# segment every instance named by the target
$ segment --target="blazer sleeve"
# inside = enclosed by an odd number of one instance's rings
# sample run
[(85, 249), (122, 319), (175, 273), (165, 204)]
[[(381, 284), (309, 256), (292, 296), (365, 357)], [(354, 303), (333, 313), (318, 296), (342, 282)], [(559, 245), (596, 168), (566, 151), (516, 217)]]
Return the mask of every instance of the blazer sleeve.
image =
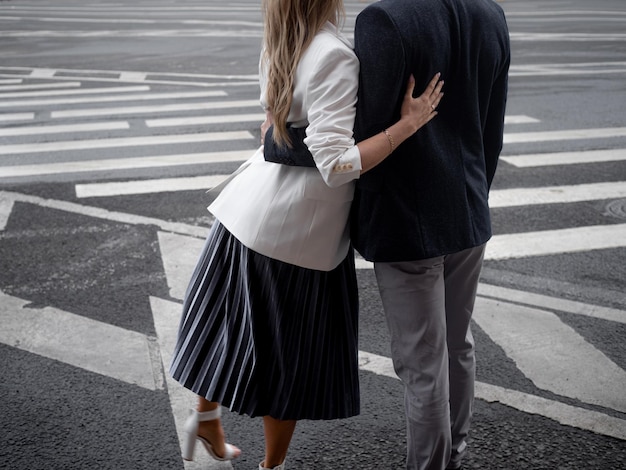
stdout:
[(355, 52), (361, 64), (360, 73), (360, 81), (355, 131), (355, 140), (360, 141), (370, 137), (380, 132), (393, 123), (399, 118), (401, 105), (408, 77), (404, 47), (399, 33), (392, 19), (378, 4), (372, 4), (358, 15), (355, 26)]
[(307, 112), (308, 125), (304, 142), (310, 151), (325, 183), (330, 187), (337, 187), (359, 178), (362, 167), (360, 154), (353, 137), (353, 133), (358, 87), (359, 64), (353, 51), (343, 44), (341, 47), (322, 47), (314, 56), (311, 62), (307, 64), (309, 77), (306, 87), (305, 105)]
[(503, 145), (504, 123), (506, 105), (508, 88), (508, 75), (510, 63), (510, 46), (507, 32), (506, 36), (502, 40), (502, 65), (492, 85), (491, 93), (483, 133), (483, 143), (485, 155), (487, 181), (490, 188), (494, 178), (498, 161)]

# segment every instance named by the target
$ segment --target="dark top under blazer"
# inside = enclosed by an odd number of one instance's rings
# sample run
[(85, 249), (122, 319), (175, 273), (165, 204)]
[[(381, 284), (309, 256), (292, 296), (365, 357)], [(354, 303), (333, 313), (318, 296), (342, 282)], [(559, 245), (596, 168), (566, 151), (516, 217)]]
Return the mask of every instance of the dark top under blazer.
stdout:
[(502, 9), (491, 0), (383, 0), (370, 5), (359, 14), (355, 28), (355, 51), (361, 63), (361, 73), (355, 132), (357, 142), (380, 132), (398, 119), (403, 95), (410, 73), (416, 77), (416, 90), (420, 93), (436, 72), (441, 72), (445, 83), (438, 116), (401, 145), (391, 156), (358, 179), (352, 212), (351, 235), (355, 247), (367, 260), (387, 262), (424, 259), (456, 252), (483, 244), (491, 237), (488, 194), (502, 146), (510, 50), (508, 29)]

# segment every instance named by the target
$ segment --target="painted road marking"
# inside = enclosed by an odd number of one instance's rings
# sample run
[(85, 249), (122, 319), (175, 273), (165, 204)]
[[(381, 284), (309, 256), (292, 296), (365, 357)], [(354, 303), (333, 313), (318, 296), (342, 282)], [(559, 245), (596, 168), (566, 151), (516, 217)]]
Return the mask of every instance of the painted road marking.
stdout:
[[(67, 90), (52, 90), (54, 89), (35, 91), (17, 91), (6, 93), (0, 93), (0, 99), (17, 98), (26, 98), (46, 96), (65, 96), (69, 95), (73, 96), (82, 95), (95, 95), (114, 92), (117, 93), (128, 93), (140, 91), (150, 91), (150, 87), (146, 85), (140, 85), (138, 86), (116, 87), (94, 88), (81, 88), (77, 90), (73, 89)], [(48, 88), (64, 88), (76, 86), (80, 87), (80, 83), (74, 82), (60, 82), (62, 83), (50, 84), (24, 85), (20, 87), (14, 87), (19, 89)]]
[(519, 370), (539, 388), (563, 396), (626, 413), (626, 372), (588, 342), (570, 326), (562, 322), (557, 315), (551, 312), (489, 299), (478, 299), (473, 318), (484, 332), (505, 351), (506, 355), (514, 361)]
[(163, 388), (163, 376), (160, 364), (156, 364), (151, 357), (159, 357), (151, 351), (154, 347), (148, 337), (142, 334), (50, 307), (41, 308), (28, 308), (29, 302), (6, 294), (0, 291), (0, 342), (13, 347), (56, 360), (93, 372), (152, 390)]
[(73, 133), (97, 131), (129, 129), (129, 123), (125, 121), (119, 121), (115, 122), (106, 122), (82, 124), (61, 125), (20, 127), (0, 129), (0, 136), (14, 136), (35, 135), (44, 134), (67, 133)]
[(238, 29), (239, 30), (232, 30), (228, 29), (222, 30), (212, 28), (208, 29), (135, 29), (113, 30), (38, 30), (34, 31), (12, 30), (4, 30), (2, 33), (3, 37), (20, 38), (101, 38), (123, 37), (126, 38), (149, 37), (196, 37), (194, 38), (207, 37), (240, 38), (262, 38), (263, 34), (260, 29), (255, 31)]
[(506, 115), (504, 121), (505, 124), (520, 124), (539, 123), (540, 120), (529, 116), (523, 115)]
[[(188, 92), (166, 93), (135, 94), (121, 95), (94, 96), (75, 98), (42, 99), (5, 101), (0, 102), (0, 107), (48, 106), (57, 105), (92, 103), (99, 103), (125, 101), (169, 100), (178, 99), (184, 99), (208, 97), (216, 97), (225, 96), (223, 91), (210, 91)], [(150, 88), (147, 86), (141, 86), (137, 88)]]
[(626, 224), (589, 226), (552, 230), (496, 235), (486, 244), (485, 260), (499, 260), (515, 258), (521, 258), (606, 249), (626, 247)]
[(626, 311), (605, 307), (554, 297), (497, 286), (485, 284), (479, 284), (478, 291), (479, 296), (502, 300), (513, 303), (521, 304), (546, 310), (565, 312), (580, 315), (626, 324)]
[[(175, 135), (166, 135), (96, 139), (51, 142), (7, 145), (0, 145), (0, 155), (8, 155), (50, 152), (59, 152), (71, 150), (85, 150), (121, 147), (163, 145), (221, 141), (233, 141), (253, 139), (252, 134), (247, 131), (234, 131), (232, 132), (213, 132)], [(11, 167), (3, 167), (3, 174), (5, 170)]]
[(512, 41), (556, 42), (582, 42), (599, 41), (604, 42), (617, 41), (619, 42), (626, 41), (626, 34), (620, 33), (535, 33), (513, 32), (509, 34)]
[[(0, 85), (0, 92), (19, 90), (49, 89), (58, 88), (65, 88), (80, 87), (82, 83), (78, 82), (65, 81), (67, 82), (44, 83), (34, 84), (8, 85)], [(0, 84), (4, 82), (0, 79)]]
[(586, 139), (601, 138), (622, 137), (626, 136), (626, 127), (618, 127), (614, 128), (594, 128), (570, 130), (515, 133), (504, 133), (504, 143), (507, 144), (519, 143), (538, 142), (557, 141)]
[(209, 116), (182, 117), (178, 118), (170, 118), (150, 119), (145, 121), (147, 127), (167, 127), (193, 125), (230, 123), (239, 123), (256, 122), (261, 123), (265, 120), (266, 116), (264, 113), (258, 113), (254, 114), (225, 115)]
[(622, 198), (626, 197), (626, 181), (620, 181), (616, 182), (608, 182), (589, 184), (585, 184), (566, 186), (559, 186), (528, 188), (517, 188), (502, 190), (491, 190), (489, 197), (489, 204), (491, 208), (508, 207), (544, 204), (569, 203), (575, 202)]
[(27, 120), (31, 120), (35, 118), (35, 113), (29, 112), (25, 113), (16, 113), (4, 114), (0, 114), (0, 122), (19, 121)]
[(88, 206), (66, 201), (50, 199), (46, 199), (36, 196), (6, 191), (0, 191), (0, 209), (8, 207), (11, 203), (16, 201), (33, 204), (40, 206), (101, 219), (134, 225), (153, 225), (158, 227), (164, 231), (201, 238), (205, 238), (209, 230), (207, 227), (201, 227), (194, 225), (165, 221), (160, 219), (113, 211), (108, 210), (96, 207)]
[(142, 106), (131, 106), (111, 108), (100, 108), (73, 110), (60, 110), (51, 112), (51, 118), (57, 118), (80, 117), (93, 116), (131, 114), (140, 114), (173, 112), (195, 110), (209, 110), (233, 108), (243, 108), (250, 107), (261, 108), (259, 100), (243, 100), (241, 101), (209, 102), (205, 103), (184, 103), (164, 105)]
[[(492, 208), (514, 207), (525, 205), (567, 203), (608, 199), (617, 199), (626, 197), (626, 182), (613, 182), (565, 186), (526, 188), (519, 188), (503, 190), (491, 190), (489, 203)], [(76, 191), (77, 197), (103, 197), (123, 195), (166, 192), (204, 189), (212, 187), (227, 178), (227, 173), (206, 176), (171, 178), (117, 182), (76, 184)]]
[(161, 24), (208, 25), (235, 26), (248, 27), (262, 29), (264, 24), (260, 21), (220, 20), (190, 19), (179, 19), (175, 18), (161, 19), (157, 18), (151, 19), (123, 18), (112, 18), (98, 17), (94, 18), (78, 17), (61, 17), (57, 16), (51, 17), (27, 16), (0, 16), (0, 21), (5, 20), (22, 21), (24, 20), (50, 23), (56, 22), (71, 23), (90, 23), (105, 24), (109, 23), (118, 24)]
[[(30, 91), (22, 92), (0, 93), (0, 99), (28, 97), (55, 96), (90, 94), (124, 93), (144, 91), (149, 91), (151, 87), (144, 85), (139, 86), (128, 86), (97, 88), (86, 88), (63, 90)], [(13, 100), (7, 103), (15, 103)]]
[(500, 156), (500, 160), (504, 161), (516, 167), (524, 168), (525, 167), (535, 167), (561, 165), (580, 164), (595, 163), (626, 160), (626, 149), (614, 149), (610, 150), (600, 150), (573, 152), (543, 153), (539, 154), (531, 154), (507, 156), (506, 155)]
[(113, 195), (125, 195), (144, 194), (164, 192), (187, 191), (208, 189), (216, 186), (227, 178), (228, 175), (210, 175), (204, 176), (178, 178), (169, 178), (145, 180), (138, 180), (126, 182), (96, 183), (76, 184), (75, 190), (77, 198), (104, 197), (109, 197)]
[[(200, 165), (210, 163), (241, 162), (253, 156), (254, 150), (238, 150), (236, 151), (210, 152), (187, 154), (126, 158), (60, 162), (55, 163), (6, 166), (0, 167), (0, 179), (17, 177), (74, 173), (94, 172), (167, 167), (191, 165)], [(108, 189), (95, 189), (95, 192), (104, 192)], [(128, 188), (126, 194), (134, 194)], [(117, 188), (123, 188), (124, 184), (120, 184)], [(84, 195), (90, 190), (85, 189)]]

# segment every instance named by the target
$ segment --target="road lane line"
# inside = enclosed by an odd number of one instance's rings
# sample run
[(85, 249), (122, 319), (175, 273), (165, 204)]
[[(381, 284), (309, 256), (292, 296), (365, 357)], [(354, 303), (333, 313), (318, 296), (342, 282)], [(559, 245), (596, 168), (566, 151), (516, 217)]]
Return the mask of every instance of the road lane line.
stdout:
[(129, 123), (125, 121), (118, 121), (116, 122), (107, 122), (65, 125), (39, 126), (20, 127), (12, 128), (0, 129), (0, 136), (13, 136), (36, 135), (44, 134), (67, 133), (75, 133), (96, 131), (129, 129)]
[(552, 400), (486, 383), (476, 382), (475, 387), (475, 397), (490, 403), (497, 402), (529, 414), (543, 416), (553, 420), (563, 425), (585, 430), (626, 441), (626, 421), (599, 412), (576, 407)]
[(16, 113), (4, 114), (0, 114), (0, 122), (18, 121), (29, 120), (33, 120), (36, 114), (32, 112), (28, 112), (26, 113)]
[(556, 141), (560, 141), (584, 139), (603, 138), (622, 137), (626, 136), (626, 127), (618, 127), (614, 128), (594, 128), (570, 130), (550, 131), (515, 133), (504, 133), (504, 144)]
[(547, 166), (594, 163), (617, 161), (622, 161), (626, 160), (626, 149), (613, 149), (611, 150), (598, 150), (574, 152), (567, 152), (549, 153), (503, 156), (499, 159), (518, 168)]
[(130, 92), (149, 91), (151, 87), (144, 85), (140, 86), (126, 86), (116, 87), (94, 88), (84, 88), (64, 90), (27, 91), (23, 92), (16, 92), (0, 93), (0, 100), (4, 100), (10, 98), (35, 97), (50, 96), (80, 95), (89, 94), (123, 93)]
[(616, 182), (609, 182), (563, 186), (523, 188), (515, 188), (503, 190), (491, 190), (489, 197), (489, 206), (493, 208), (522, 206), (544, 204), (569, 203), (576, 202), (609, 199), (617, 199), (626, 197), (626, 181), (620, 181)]
[(150, 119), (145, 121), (147, 127), (167, 127), (193, 125), (231, 123), (239, 123), (256, 122), (261, 123), (265, 120), (266, 116), (264, 113), (258, 113), (254, 114), (225, 115), (209, 116), (182, 117), (178, 118), (170, 118)]
[[(82, 83), (78, 82), (65, 81), (67, 82), (44, 83), (34, 84), (8, 85), (0, 85), (0, 92), (19, 90), (51, 89), (60, 88), (65, 88), (80, 87)], [(0, 84), (3, 82), (0, 80)]]
[(199, 38), (213, 37), (230, 38), (262, 38), (263, 34), (261, 29), (254, 31), (247, 29), (241, 29), (237, 30), (225, 29), (221, 30), (213, 28), (201, 29), (189, 29), (135, 29), (113, 30), (32, 30), (28, 31), (20, 30), (4, 30), (2, 33), (3, 37), (18, 38), (140, 38), (147, 37), (178, 38), (184, 37)]
[(60, 110), (51, 112), (51, 118), (59, 118), (97, 116), (107, 115), (138, 114), (161, 113), (196, 110), (210, 110), (234, 108), (243, 108), (250, 107), (261, 108), (259, 100), (243, 100), (241, 101), (209, 102), (203, 103), (184, 103), (164, 105), (142, 106), (132, 106), (109, 108), (100, 108), (73, 110)]
[(506, 301), (540, 308), (546, 310), (554, 310), (564, 312), (626, 324), (626, 311), (559, 298), (492, 285), (481, 283), (478, 287), (478, 295), (482, 297), (489, 297)]
[(0, 232), (4, 231), (8, 222), (9, 218), (14, 206), (14, 200), (10, 198), (3, 197), (0, 192)]
[(92, 96), (77, 98), (65, 98), (22, 100), (4, 101), (0, 102), (0, 107), (46, 106), (91, 103), (105, 103), (110, 102), (129, 101), (168, 100), (197, 98), (218, 97), (225, 96), (226, 92), (210, 90), (212, 91), (187, 92), (167, 93), (133, 94), (123, 95)]
[(614, 41), (619, 42), (626, 41), (626, 34), (620, 33), (541, 33), (519, 32), (511, 32), (510, 37), (511, 41), (522, 41), (545, 42), (585, 42), (596, 41), (607, 42)]
[(197, 238), (190, 236), (159, 231), (158, 234), (159, 247), (163, 264), (166, 280), (171, 298), (179, 300), (183, 299), (194, 268), (205, 243), (204, 238)]
[(506, 115), (504, 121), (505, 124), (520, 124), (539, 123), (540, 120), (529, 116), (523, 115)]
[[(236, 151), (210, 152), (204, 153), (157, 156), (127, 158), (61, 162), (56, 163), (8, 166), (0, 167), (0, 179), (29, 176), (92, 172), (129, 170), (136, 169), (157, 168), (192, 165), (200, 165), (209, 163), (242, 162), (251, 157), (255, 150), (238, 150)], [(131, 191), (126, 194), (133, 194)], [(105, 189), (102, 193), (108, 191)]]
[[(567, 203), (608, 199), (617, 199), (626, 197), (626, 181), (576, 185), (528, 188), (518, 188), (503, 190), (491, 190), (489, 203), (491, 208), (501, 208), (525, 205)], [(194, 190), (206, 188), (226, 178), (227, 174), (218, 174), (205, 176), (156, 179), (119, 182), (93, 183), (76, 184), (77, 197), (96, 197)]]
[(28, 307), (29, 301), (8, 295), (0, 290), (0, 342), (7, 345), (52, 359), (151, 390), (163, 389), (162, 374), (151, 359), (150, 345), (147, 337), (143, 334), (50, 307), (32, 309)]
[(519, 370), (539, 388), (563, 396), (622, 412), (626, 412), (626, 372), (588, 342), (570, 326), (565, 324), (554, 313), (525, 306), (512, 304), (490, 299), (478, 298), (473, 318), (485, 333), (505, 351), (506, 355), (514, 361)]
[(75, 189), (77, 198), (104, 197), (155, 193), (199, 190), (212, 188), (222, 182), (229, 175), (213, 175), (178, 178), (170, 178), (143, 180), (137, 180), (125, 182), (94, 183), (76, 184)]
[(0, 84), (5, 85), (5, 84), (7, 85), (18, 84), (23, 83), (23, 79), (0, 79)]
[[(86, 150), (121, 147), (163, 145), (222, 141), (233, 141), (253, 139), (253, 135), (246, 131), (234, 131), (230, 132), (212, 132), (188, 134), (130, 137), (51, 142), (24, 144), (0, 145), (0, 155), (9, 155), (48, 152), (61, 152), (71, 150)], [(3, 167), (3, 176), (7, 176), (11, 167)]]
[(485, 260), (502, 260), (516, 258), (522, 258), (614, 248), (622, 248), (626, 246), (626, 224), (613, 224), (611, 225), (603, 225), (579, 227), (554, 230), (495, 235), (486, 245)]
[(149, 217), (108, 210), (96, 207), (83, 205), (71, 202), (51, 199), (46, 199), (35, 196), (7, 191), (0, 191), (0, 201), (22, 202), (72, 213), (84, 215), (90, 217), (134, 225), (153, 225), (159, 227), (162, 231), (192, 236), (199, 238), (204, 238), (208, 235), (209, 228), (187, 224), (165, 221), (160, 219)]

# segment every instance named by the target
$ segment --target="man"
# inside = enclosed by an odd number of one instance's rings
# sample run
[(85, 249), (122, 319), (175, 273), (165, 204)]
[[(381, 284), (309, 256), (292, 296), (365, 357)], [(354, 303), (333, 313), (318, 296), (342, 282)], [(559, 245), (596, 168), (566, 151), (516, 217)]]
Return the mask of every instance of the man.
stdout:
[(487, 197), (502, 146), (510, 50), (508, 30), (503, 12), (492, 0), (383, 0), (370, 5), (359, 14), (355, 28), (355, 50), (362, 66), (355, 136), (358, 142), (385, 129), (397, 119), (403, 92), (410, 74), (416, 77), (416, 89), (420, 91), (434, 74), (441, 71), (445, 93), (436, 118), (397, 148), (391, 156), (357, 181), (351, 228), (354, 246), (374, 267), (391, 336), (391, 351), (395, 369), (404, 384), (407, 431), (407, 469), (436, 470), (461, 468), (473, 407), (475, 367), (474, 346), (470, 323), (486, 241), (492, 236)]

